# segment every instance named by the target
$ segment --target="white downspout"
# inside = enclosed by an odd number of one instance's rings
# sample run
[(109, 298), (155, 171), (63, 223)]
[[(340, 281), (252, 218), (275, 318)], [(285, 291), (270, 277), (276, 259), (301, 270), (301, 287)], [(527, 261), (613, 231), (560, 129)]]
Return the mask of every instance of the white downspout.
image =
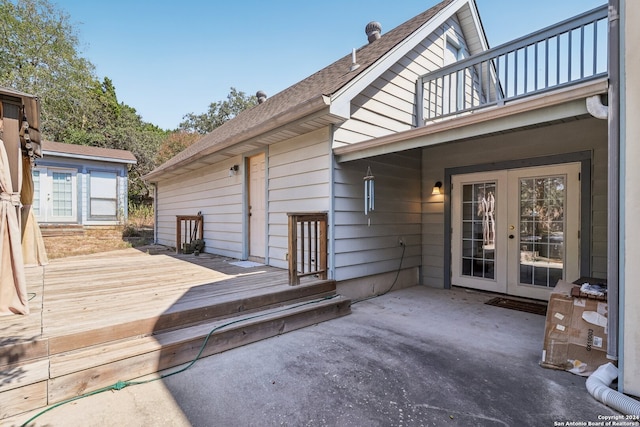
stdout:
[(153, 188), (153, 194), (154, 216), (154, 223), (153, 240), (154, 244), (158, 244), (158, 187), (157, 183), (151, 183), (151, 184)]
[(604, 120), (608, 119), (609, 115), (609, 110), (608, 106), (604, 105), (602, 102), (601, 95), (597, 95), (586, 98), (586, 106), (587, 110), (593, 117)]
[[(620, 351), (624, 344), (624, 325), (620, 321), (622, 317), (620, 312), (624, 309), (624, 304), (620, 304), (624, 297), (624, 278), (621, 257), (625, 253), (621, 249), (622, 241), (620, 232), (625, 222), (620, 218), (621, 210), (620, 188), (622, 184), (620, 173), (621, 168), (620, 147), (620, 52), (619, 8), (620, 0), (608, 0), (608, 53), (607, 57), (609, 80), (608, 98), (609, 110), (607, 155), (608, 159), (607, 176), (608, 185), (607, 198), (607, 277), (608, 291), (607, 358), (614, 360), (619, 360), (620, 376), (624, 380), (624, 361), (619, 359)], [(625, 383), (621, 380), (620, 387)]]
[(590, 394), (599, 401), (625, 415), (631, 415), (640, 417), (640, 401), (634, 399), (617, 391), (613, 390), (609, 387), (613, 380), (618, 377), (618, 369), (610, 362), (597, 368), (595, 372), (588, 377), (586, 381), (586, 387)]

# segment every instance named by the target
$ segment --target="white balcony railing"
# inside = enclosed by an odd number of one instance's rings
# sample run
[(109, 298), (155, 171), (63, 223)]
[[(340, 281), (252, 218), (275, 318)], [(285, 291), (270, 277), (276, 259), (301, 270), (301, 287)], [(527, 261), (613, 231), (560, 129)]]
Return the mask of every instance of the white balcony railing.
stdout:
[(422, 126), (433, 121), (524, 97), (602, 77), (608, 75), (607, 60), (608, 35), (607, 4), (590, 11), (500, 46), (461, 60), (417, 78), (417, 125)]

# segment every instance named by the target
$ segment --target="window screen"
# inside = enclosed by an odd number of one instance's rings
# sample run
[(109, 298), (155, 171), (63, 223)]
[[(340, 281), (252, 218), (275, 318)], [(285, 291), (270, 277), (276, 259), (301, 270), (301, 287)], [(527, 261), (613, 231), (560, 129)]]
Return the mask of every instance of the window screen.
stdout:
[(117, 174), (114, 172), (92, 171), (90, 174), (90, 213), (91, 217), (116, 217), (117, 213)]

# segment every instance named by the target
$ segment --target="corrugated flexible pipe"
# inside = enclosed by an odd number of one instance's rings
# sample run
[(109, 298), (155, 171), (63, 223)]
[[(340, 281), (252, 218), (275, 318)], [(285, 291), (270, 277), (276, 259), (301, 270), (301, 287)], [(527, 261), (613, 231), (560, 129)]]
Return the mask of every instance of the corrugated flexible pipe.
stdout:
[(618, 377), (618, 369), (610, 362), (597, 368), (595, 372), (588, 377), (586, 381), (586, 385), (587, 389), (592, 396), (601, 402), (625, 415), (631, 415), (640, 416), (640, 402), (609, 387), (613, 380)]

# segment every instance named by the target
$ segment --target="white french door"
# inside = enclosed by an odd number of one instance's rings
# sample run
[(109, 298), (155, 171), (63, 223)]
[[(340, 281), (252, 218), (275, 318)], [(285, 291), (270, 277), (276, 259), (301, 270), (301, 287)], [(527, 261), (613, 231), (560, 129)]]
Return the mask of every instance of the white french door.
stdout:
[(579, 258), (580, 190), (579, 181), (580, 163), (558, 165), (457, 175), (452, 177), (452, 284), (512, 295), (546, 300), (558, 279), (573, 280), (579, 278)]
[(77, 222), (77, 194), (76, 171), (71, 169), (47, 168), (40, 167), (33, 170), (32, 174), (34, 181), (34, 193), (33, 208), (37, 218), (41, 222)]

